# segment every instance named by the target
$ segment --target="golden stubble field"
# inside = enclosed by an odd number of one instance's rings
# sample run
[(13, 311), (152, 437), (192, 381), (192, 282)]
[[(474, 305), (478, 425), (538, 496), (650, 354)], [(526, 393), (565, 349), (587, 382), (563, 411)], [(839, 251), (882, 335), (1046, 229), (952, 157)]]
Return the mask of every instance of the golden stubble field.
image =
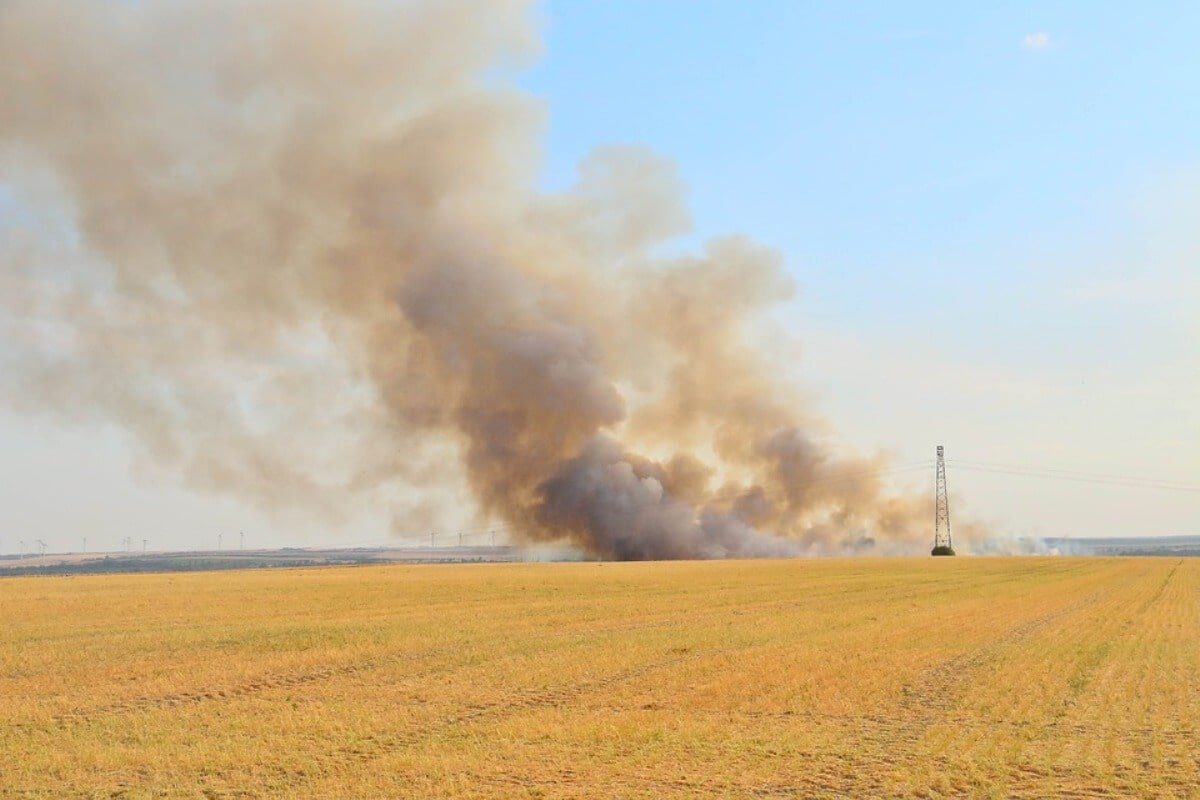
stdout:
[(959, 558), (748, 562), (411, 566), (217, 573), (10, 579), (0, 581), (0, 797), (540, 797), (1200, 797), (1200, 559)]

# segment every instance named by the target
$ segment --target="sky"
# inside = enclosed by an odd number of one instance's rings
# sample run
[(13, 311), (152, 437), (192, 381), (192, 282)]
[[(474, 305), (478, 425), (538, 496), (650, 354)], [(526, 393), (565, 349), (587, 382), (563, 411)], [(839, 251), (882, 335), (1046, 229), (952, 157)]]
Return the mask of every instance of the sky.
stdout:
[[(674, 159), (688, 187), (694, 227), (680, 248), (729, 232), (743, 232), (781, 252), (800, 292), (776, 317), (800, 341), (800, 354), (781, 346), (780, 354), (845, 440), (865, 451), (886, 450), (901, 463), (924, 460), (942, 443), (951, 459), (1200, 483), (1200, 112), (1200, 6), (1193, 4), (1001, 3), (573, 2), (541, 4), (542, 54), (517, 75), (518, 84), (545, 103), (544, 183), (548, 190), (571, 183), (578, 160), (599, 144), (643, 144)], [(194, 494), (138, 469), (120, 429), (74, 427), (0, 411), (0, 553), (42, 537), (51, 550), (77, 549), (87, 529), (91, 549), (116, 549), (124, 535), (164, 548), (215, 546), (218, 530), (231, 542), (244, 529), (251, 545), (350, 543), (378, 538), (369, 525), (349, 531), (316, 530), (262, 514), (231, 499)], [(1200, 494), (956, 470), (951, 466), (954, 507), (1010, 533), (1032, 536), (1200, 535)], [(0, 213), (16, 213), (0, 185)]]

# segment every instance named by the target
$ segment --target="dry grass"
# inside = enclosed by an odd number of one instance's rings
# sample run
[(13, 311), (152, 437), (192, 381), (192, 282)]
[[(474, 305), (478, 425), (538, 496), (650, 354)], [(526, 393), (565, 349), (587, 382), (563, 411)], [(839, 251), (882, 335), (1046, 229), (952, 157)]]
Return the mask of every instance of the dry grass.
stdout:
[(623, 564), (433, 566), (0, 580), (0, 797), (947, 797), (1200, 797), (1200, 560), (945, 559)]

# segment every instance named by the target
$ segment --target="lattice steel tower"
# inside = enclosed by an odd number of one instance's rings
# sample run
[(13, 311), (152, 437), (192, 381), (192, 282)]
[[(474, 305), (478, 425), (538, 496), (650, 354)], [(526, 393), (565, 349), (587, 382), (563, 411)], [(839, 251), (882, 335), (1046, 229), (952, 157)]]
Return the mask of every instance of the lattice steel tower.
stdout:
[(944, 447), (939, 445), (936, 451), (935, 494), (935, 539), (932, 556), (955, 556), (952, 546), (947, 486), (944, 455)]

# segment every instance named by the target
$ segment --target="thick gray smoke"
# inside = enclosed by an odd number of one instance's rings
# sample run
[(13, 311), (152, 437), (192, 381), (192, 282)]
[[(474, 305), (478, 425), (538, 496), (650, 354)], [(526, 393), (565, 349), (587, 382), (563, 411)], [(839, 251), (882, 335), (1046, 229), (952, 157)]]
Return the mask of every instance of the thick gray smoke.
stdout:
[(572, 531), (587, 549), (621, 559), (688, 558), (717, 558), (733, 556), (772, 556), (793, 555), (801, 551), (794, 541), (758, 533), (737, 515), (673, 499), (663, 488), (668, 475), (657, 465), (642, 463), (622, 452), (618, 442), (602, 435), (585, 444), (583, 454), (566, 462), (553, 477), (541, 484), (540, 521), (547, 530)]
[(922, 549), (929, 528), (926, 502), (881, 491), (878, 460), (839, 456), (820, 420), (797, 413), (804, 403), (781, 376), (764, 314), (792, 291), (775, 252), (738, 236), (715, 241), (693, 256), (663, 257), (663, 245), (688, 229), (682, 186), (670, 162), (636, 148), (601, 148), (580, 164), (577, 184), (561, 194), (536, 191), (541, 107), (496, 77), (536, 54), (529, 8), (499, 0), (407, 2), (224, 2), (80, 3), (9, 0), (0, 4), (0, 175), (23, 215), (3, 228), (3, 401), (19, 409), (123, 426), (149, 461), (197, 489), (230, 493), (269, 508), (304, 508), (335, 524), (345, 508), (367, 504), (391, 513), (399, 530), (413, 530), (469, 497), (478, 520), (507, 522), (524, 540), (570, 539), (606, 558), (673, 558)]

